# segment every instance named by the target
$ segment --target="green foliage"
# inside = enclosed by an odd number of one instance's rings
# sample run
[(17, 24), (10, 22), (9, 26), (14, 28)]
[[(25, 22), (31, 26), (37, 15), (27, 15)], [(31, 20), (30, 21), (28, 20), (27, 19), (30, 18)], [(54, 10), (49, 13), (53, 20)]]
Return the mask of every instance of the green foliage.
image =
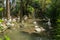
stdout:
[(4, 40), (10, 40), (10, 37), (6, 35), (4, 36)]
[(40, 7), (40, 3), (36, 1), (37, 2), (32, 2), (31, 5), (32, 7), (37, 8), (39, 9)]
[(57, 22), (60, 22), (60, 19), (57, 19)]
[(28, 6), (27, 9), (28, 11), (32, 13), (33, 11), (34, 13), (34, 8), (32, 6)]
[(1, 6), (0, 11), (3, 11), (3, 8)]
[(2, 40), (2, 38), (0, 38), (0, 40)]
[(3, 26), (0, 26), (0, 31), (3, 30)]
[(2, 27), (1, 23), (4, 21), (0, 19), (0, 31), (1, 30), (3, 29), (3, 25)]
[(0, 19), (0, 23), (4, 22), (2, 21), (4, 20)]
[(39, 0), (31, 0), (34, 2), (39, 3)]
[(57, 19), (56, 23), (57, 21), (57, 25), (56, 32), (55, 31), (56, 35), (55, 36), (56, 40), (60, 40), (60, 19)]
[(51, 0), (46, 0), (46, 4), (48, 4), (52, 3)]
[[(4, 40), (10, 40), (10, 37), (6, 35), (4, 35)], [(0, 40), (3, 40), (1, 37)]]

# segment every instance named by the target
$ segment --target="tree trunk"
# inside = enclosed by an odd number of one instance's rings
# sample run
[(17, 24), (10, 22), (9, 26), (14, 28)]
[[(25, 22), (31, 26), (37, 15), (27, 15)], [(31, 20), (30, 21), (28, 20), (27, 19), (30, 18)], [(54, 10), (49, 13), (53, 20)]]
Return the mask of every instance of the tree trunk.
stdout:
[(10, 0), (6, 0), (6, 13), (7, 19), (8, 19), (12, 18), (10, 16)]
[(45, 4), (46, 0), (42, 0), (42, 11), (44, 12), (45, 11), (45, 7), (46, 3)]
[(24, 13), (24, 9), (23, 0), (20, 0), (20, 23), (22, 21), (23, 13)]

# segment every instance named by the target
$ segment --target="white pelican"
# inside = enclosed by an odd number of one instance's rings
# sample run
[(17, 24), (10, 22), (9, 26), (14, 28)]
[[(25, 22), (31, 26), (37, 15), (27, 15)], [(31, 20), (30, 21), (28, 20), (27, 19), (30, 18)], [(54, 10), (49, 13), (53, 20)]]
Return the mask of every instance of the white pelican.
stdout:
[(26, 16), (25, 15), (24, 20), (27, 20), (29, 18)]
[(14, 17), (13, 22), (16, 22), (16, 19)]
[(32, 23), (36, 25), (38, 23), (35, 21)]

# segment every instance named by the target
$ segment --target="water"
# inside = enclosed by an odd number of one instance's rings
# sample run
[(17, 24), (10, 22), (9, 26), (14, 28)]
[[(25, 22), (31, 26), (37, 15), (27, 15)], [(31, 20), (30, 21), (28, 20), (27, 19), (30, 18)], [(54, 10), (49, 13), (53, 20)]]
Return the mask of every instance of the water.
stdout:
[[(26, 32), (23, 32), (18, 29), (13, 29), (15, 30), (7, 30), (4, 34), (9, 36), (11, 40), (48, 40), (48, 39), (44, 37), (40, 37), (40, 35), (38, 34), (32, 33), (34, 34), (30, 34)], [(3, 39), (3, 34), (1, 35), (0, 35)]]
[[(11, 40), (50, 40), (45, 37), (41, 37), (37, 34), (31, 34), (24, 32), (18, 32), (14, 31), (16, 32), (10, 32), (4, 35), (8, 35), (9, 36)], [(3, 38), (3, 35), (0, 35), (1, 37), (0, 38)]]
[[(33, 33), (34, 34), (28, 34), (30, 33), (20, 31), (18, 28), (18, 30), (14, 29), (16, 30), (7, 30), (4, 34), (9, 36), (11, 40), (46, 40), (44, 39), (48, 40), (45, 38), (39, 36), (41, 35), (37, 34)], [(0, 35), (2, 38), (3, 36)], [(2, 35), (3, 35), (3, 34), (2, 33)]]
[[(50, 40), (45, 37), (41, 37), (39, 34), (31, 33), (33, 34), (28, 34), (30, 33), (20, 31), (20, 27), (19, 29), (17, 26), (13, 29), (8, 29), (5, 33), (4, 31), (4, 35), (8, 35), (9, 36), (11, 40)], [(3, 36), (0, 35), (2, 38)], [(2, 35), (3, 35), (3, 34), (2, 33)]]

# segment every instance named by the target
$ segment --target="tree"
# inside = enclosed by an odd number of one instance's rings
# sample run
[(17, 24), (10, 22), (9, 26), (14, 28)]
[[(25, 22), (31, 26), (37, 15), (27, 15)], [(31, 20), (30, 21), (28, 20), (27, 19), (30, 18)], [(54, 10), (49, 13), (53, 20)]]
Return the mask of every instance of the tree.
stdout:
[(7, 16), (6, 14), (8, 20), (9, 19), (11, 18), (10, 13), (10, 0), (6, 0), (6, 12)]

